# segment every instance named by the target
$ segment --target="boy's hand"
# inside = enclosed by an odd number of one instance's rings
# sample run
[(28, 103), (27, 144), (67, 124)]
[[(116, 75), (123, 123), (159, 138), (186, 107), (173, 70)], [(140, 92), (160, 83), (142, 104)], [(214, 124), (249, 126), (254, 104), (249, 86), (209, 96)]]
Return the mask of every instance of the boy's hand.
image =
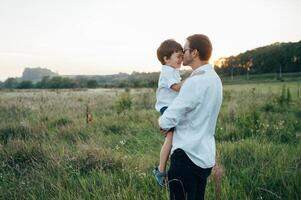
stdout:
[(171, 86), (170, 88), (175, 91), (178, 92), (179, 92), (182, 86), (182, 82), (178, 83), (176, 83)]

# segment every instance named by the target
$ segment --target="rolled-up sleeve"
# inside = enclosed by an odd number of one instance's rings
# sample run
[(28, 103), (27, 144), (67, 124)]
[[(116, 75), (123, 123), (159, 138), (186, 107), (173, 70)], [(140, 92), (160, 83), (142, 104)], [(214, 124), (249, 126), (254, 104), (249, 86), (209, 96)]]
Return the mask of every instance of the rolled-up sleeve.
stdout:
[(181, 79), (180, 76), (176, 76), (178, 75), (174, 73), (170, 73), (166, 76), (168, 76), (167, 79), (167, 87), (170, 88), (171, 88), (171, 86), (175, 84), (180, 83)]
[(185, 113), (189, 112), (195, 108), (198, 104), (202, 102), (203, 93), (205, 92), (204, 89), (204, 85), (195, 85), (195, 81), (193, 81), (193, 78), (188, 78), (184, 83), (179, 93), (179, 94), (168, 108), (164, 113), (159, 119), (159, 126), (164, 130), (168, 130), (171, 128), (176, 127), (179, 122), (185, 114)]

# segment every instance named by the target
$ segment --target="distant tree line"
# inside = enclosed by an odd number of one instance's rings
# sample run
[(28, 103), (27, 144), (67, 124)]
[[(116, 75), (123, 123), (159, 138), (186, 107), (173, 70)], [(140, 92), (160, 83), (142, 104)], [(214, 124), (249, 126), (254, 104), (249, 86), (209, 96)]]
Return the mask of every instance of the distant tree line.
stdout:
[(232, 56), (224, 58), (221, 58), (214, 63), (216, 71), (222, 76), (241, 75), (249, 73), (252, 74), (275, 73), (297, 72), (301, 72), (301, 41), (294, 43), (291, 42), (287, 43), (275, 43), (271, 45), (258, 48), (240, 54), (236, 56)]
[(153, 88), (157, 87), (158, 78), (159, 76), (159, 72), (143, 73), (133, 72), (131, 75), (127, 74), (121, 73), (117, 75), (101, 76), (93, 76), (92, 78), (88, 78), (84, 76), (77, 76), (72, 78), (59, 76), (50, 77), (48, 76), (43, 77), (41, 81), (34, 82), (30, 80), (23, 80), (19, 78), (7, 78), (4, 82), (0, 82), (0, 88), (13, 89), (29, 89), (33, 88), (42, 89), (52, 89), (75, 88), (99, 88), (97, 87), (106, 88), (124, 88), (128, 87), (133, 88), (142, 88), (144, 87), (149, 88)]
[[(0, 88), (17, 89), (24, 89), (37, 88), (41, 89), (80, 88), (143, 88), (156, 88), (159, 76), (159, 72), (142, 73), (134, 72), (132, 74), (122, 73), (113, 75), (93, 76), (55, 76), (58, 75), (46, 69), (38, 68), (31, 69), (27, 68), (24, 72), (22, 78), (9, 78), (3, 82), (0, 82)], [(254, 49), (254, 50), (247, 51), (236, 56), (221, 58), (214, 63), (215, 69), (224, 81), (229, 77), (253, 74), (275, 73), (279, 74), (289, 72), (301, 72), (301, 41), (294, 43), (275, 43), (271, 45)], [(191, 73), (188, 71), (182, 71), (181, 73), (183, 78), (187, 77)], [(38, 81), (35, 80), (44, 74), (50, 74), (50, 76), (45, 76)], [(26, 77), (33, 77), (33, 80), (26, 80)]]

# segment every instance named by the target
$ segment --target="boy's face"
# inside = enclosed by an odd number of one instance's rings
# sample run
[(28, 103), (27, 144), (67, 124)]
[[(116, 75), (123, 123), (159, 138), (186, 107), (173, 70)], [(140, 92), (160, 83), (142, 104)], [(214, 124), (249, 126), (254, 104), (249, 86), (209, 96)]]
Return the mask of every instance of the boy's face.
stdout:
[(170, 57), (169, 59), (165, 59), (166, 63), (166, 65), (168, 65), (174, 68), (180, 68), (183, 60), (183, 53), (180, 51), (176, 52), (174, 52)]

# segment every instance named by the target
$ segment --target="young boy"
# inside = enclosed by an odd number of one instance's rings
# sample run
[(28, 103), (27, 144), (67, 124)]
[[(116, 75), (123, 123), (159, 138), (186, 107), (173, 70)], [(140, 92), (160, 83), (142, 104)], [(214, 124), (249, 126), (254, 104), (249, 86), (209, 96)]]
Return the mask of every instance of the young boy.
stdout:
[[(182, 46), (173, 39), (169, 39), (161, 43), (161, 44), (157, 50), (157, 56), (162, 65), (162, 69), (160, 74), (156, 96), (157, 101), (155, 107), (157, 111), (159, 111), (161, 116), (171, 103), (176, 97), (181, 87), (181, 78), (177, 69), (179, 69), (182, 63), (183, 59), (183, 50)], [(164, 182), (166, 175), (165, 171), (167, 160), (168, 160), (172, 145), (173, 130), (170, 130), (166, 135), (165, 140), (160, 152), (160, 162), (158, 167), (153, 170), (153, 173), (157, 181), (160, 186), (164, 186)]]

